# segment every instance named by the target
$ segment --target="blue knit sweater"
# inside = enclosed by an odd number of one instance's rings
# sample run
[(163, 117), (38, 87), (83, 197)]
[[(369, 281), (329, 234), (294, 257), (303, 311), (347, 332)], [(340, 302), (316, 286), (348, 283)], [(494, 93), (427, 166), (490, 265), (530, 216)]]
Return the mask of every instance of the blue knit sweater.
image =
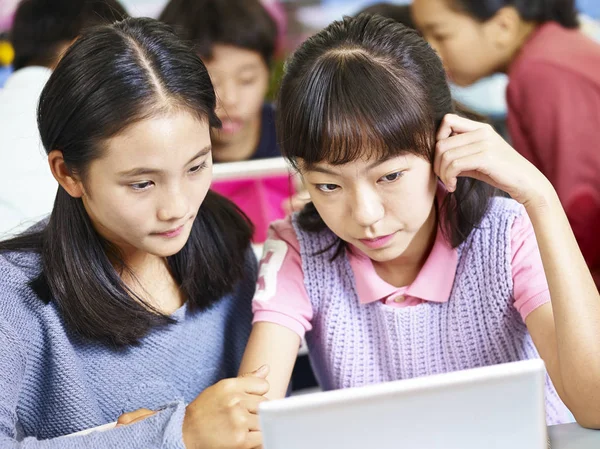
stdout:
[[(181, 429), (186, 405), (207, 387), (224, 378), (235, 377), (251, 327), (251, 301), (255, 288), (256, 262), (252, 253), (248, 255), (247, 275), (233, 293), (223, 298), (207, 311), (192, 314), (185, 305), (171, 315), (178, 323), (146, 335), (140, 346), (119, 351), (98, 343), (91, 343), (67, 329), (54, 303), (44, 304), (27, 284), (39, 272), (40, 260), (38, 255), (11, 253), (0, 257), (0, 448), (38, 448), (42, 449), (103, 448), (184, 448)], [(74, 432), (114, 421), (125, 411), (131, 411), (139, 408), (161, 410), (155, 415), (138, 423), (88, 435), (63, 437)]]

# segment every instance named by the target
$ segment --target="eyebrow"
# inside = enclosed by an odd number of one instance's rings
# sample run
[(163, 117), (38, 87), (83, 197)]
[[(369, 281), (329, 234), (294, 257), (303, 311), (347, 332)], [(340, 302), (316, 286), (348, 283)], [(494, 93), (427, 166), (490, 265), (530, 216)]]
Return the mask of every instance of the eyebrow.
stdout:
[[(339, 174), (325, 168), (317, 166), (315, 166), (308, 168), (307, 171), (318, 172), (326, 174), (335, 176), (339, 176)], [(385, 158), (380, 159), (372, 163), (367, 166), (367, 171), (369, 171), (384, 163), (397, 156), (393, 155), (395, 156), (389, 156)]]
[(252, 62), (254, 63), (248, 63), (242, 66), (238, 69), (238, 72), (240, 72), (252, 70), (256, 70), (260, 68), (260, 65), (257, 63)]
[[(161, 173), (162, 171), (161, 169), (151, 168), (140, 167), (117, 173), (121, 177), (132, 177), (136, 176)], [(199, 157), (204, 156), (210, 153), (212, 149), (212, 145), (208, 145), (202, 149), (191, 158), (185, 165), (189, 164)]]

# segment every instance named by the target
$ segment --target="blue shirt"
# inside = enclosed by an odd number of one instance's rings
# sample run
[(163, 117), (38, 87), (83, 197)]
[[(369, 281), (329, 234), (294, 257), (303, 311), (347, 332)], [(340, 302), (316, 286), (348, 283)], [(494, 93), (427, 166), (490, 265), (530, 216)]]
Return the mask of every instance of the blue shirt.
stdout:
[[(150, 332), (138, 346), (119, 350), (85, 339), (66, 327), (59, 311), (52, 302), (45, 304), (28, 284), (40, 271), (40, 257), (34, 254), (11, 253), (0, 256), (0, 447), (15, 449), (23, 447), (38, 449), (171, 448), (184, 449), (181, 429), (186, 405), (207, 387), (226, 377), (235, 377), (251, 328), (251, 305), (256, 277), (256, 260), (249, 250), (246, 275), (233, 292), (224, 297), (208, 310), (192, 314), (185, 304), (173, 314), (176, 324)], [(82, 436), (60, 437), (68, 434), (114, 421), (125, 411), (132, 411), (140, 408), (160, 410), (157, 414), (135, 424)]]
[(278, 145), (277, 140), (275, 122), (275, 111), (273, 105), (266, 103), (263, 106), (261, 114), (261, 125), (260, 140), (255, 153), (251, 156), (250, 160), (281, 157), (281, 152)]

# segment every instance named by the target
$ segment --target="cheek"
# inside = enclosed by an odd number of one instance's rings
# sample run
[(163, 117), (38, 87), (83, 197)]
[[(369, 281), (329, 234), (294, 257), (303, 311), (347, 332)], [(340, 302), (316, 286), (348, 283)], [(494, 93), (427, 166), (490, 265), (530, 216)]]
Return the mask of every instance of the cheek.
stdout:
[(245, 86), (243, 91), (244, 93), (243, 101), (239, 103), (245, 107), (249, 113), (257, 113), (261, 111), (263, 103), (264, 103), (267, 90), (267, 86), (260, 84), (252, 84), (254, 85)]

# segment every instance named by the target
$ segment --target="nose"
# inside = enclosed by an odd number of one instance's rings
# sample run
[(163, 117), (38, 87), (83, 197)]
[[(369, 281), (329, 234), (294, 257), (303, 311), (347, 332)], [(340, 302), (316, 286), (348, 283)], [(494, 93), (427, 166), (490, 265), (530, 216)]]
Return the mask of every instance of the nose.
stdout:
[(370, 188), (365, 186), (358, 188), (354, 196), (354, 203), (352, 206), (352, 216), (356, 223), (362, 227), (369, 227), (380, 221), (384, 217), (385, 209), (377, 192)]
[(160, 221), (175, 221), (183, 219), (188, 211), (188, 201), (184, 191), (180, 186), (173, 186), (165, 190), (164, 194), (161, 196), (157, 214)]
[(222, 82), (219, 87), (218, 94), (221, 105), (224, 109), (236, 107), (238, 99), (238, 90), (234, 82), (227, 82)]

